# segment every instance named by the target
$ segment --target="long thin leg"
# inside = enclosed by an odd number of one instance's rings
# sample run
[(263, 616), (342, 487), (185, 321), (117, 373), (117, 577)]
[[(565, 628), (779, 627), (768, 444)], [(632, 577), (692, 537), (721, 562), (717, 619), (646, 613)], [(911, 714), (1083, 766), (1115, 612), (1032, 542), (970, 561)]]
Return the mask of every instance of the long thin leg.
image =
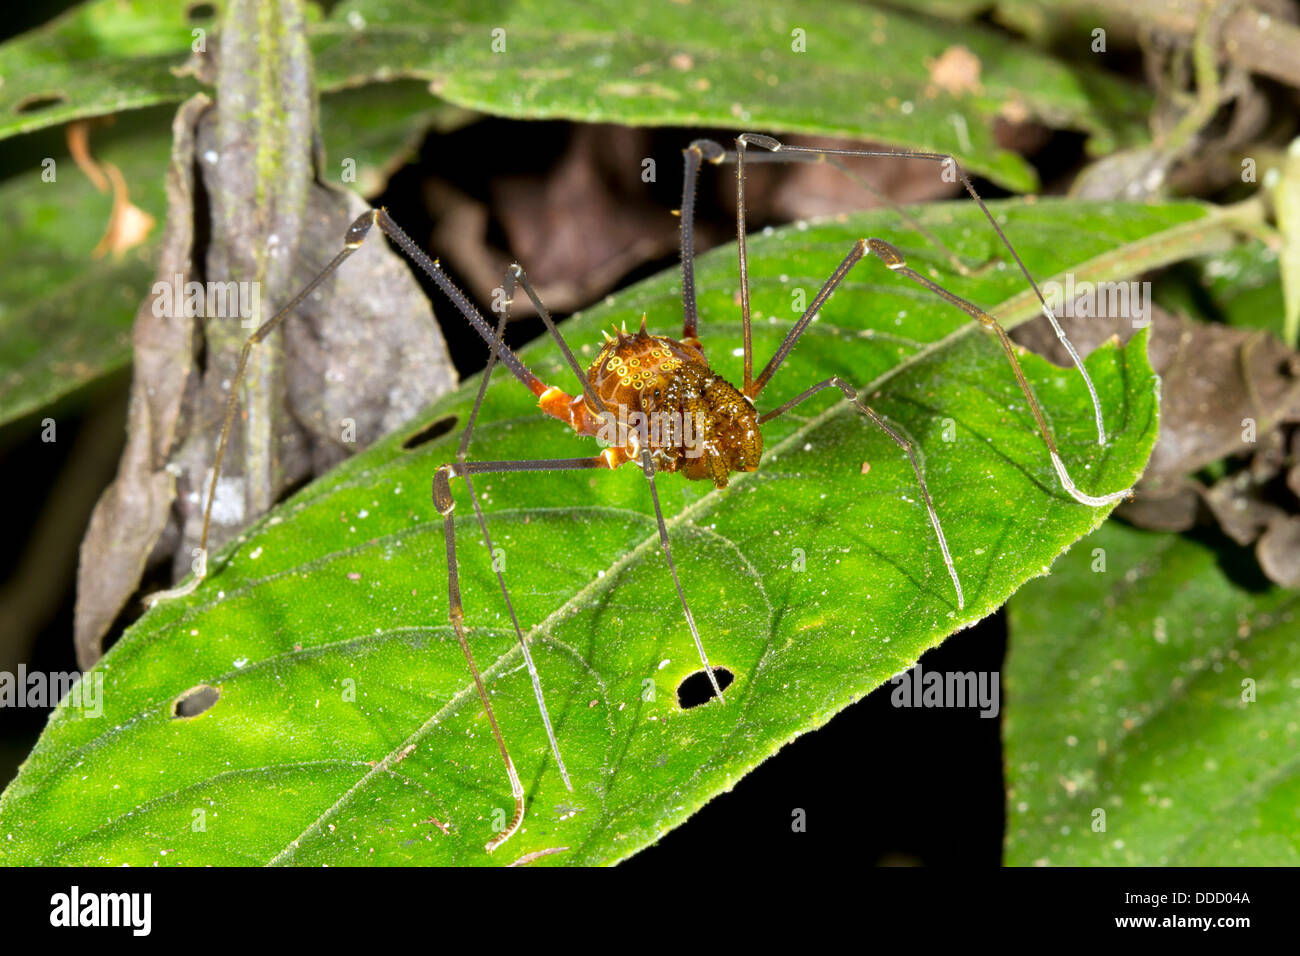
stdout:
[(150, 605), (192, 593), (207, 576), (207, 544), (215, 495), (234, 417), (238, 409), (240, 391), (252, 350), (269, 335), (327, 278), (360, 247), (376, 224), (436, 283), (517, 378), (536, 395), (541, 396), (547, 388), (494, 333), (478, 311), (442, 271), (437, 261), (431, 259), (397, 226), (383, 209), (371, 209), (359, 216), (349, 227), (345, 235), (343, 247), (321, 271), (279, 311), (250, 334), (243, 346), (231, 384), (209, 484), (194, 576), (183, 585), (151, 595), (147, 600)]
[(912, 280), (933, 292), (975, 319), (985, 328), (996, 335), (1010, 363), (1047, 447), (1061, 484), (1070, 495), (1082, 503), (1094, 506), (1102, 506), (1129, 496), (1131, 488), (1099, 496), (1092, 496), (1078, 490), (1071, 479), (1059, 454), (1043, 413), (1016, 356), (1014, 347), (1004, 328), (988, 313), (944, 288), (927, 277), (910, 268), (899, 250), (883, 240), (869, 239), (868, 244), (871, 251), (894, 272)]
[[(504, 572), (494, 564), (495, 573), (532, 682), (535, 697), (559, 771), (567, 789), (572, 792), (573, 788), (557, 742), (545, 700), (540, 678), (514, 609), (504, 577)], [(494, 347), (489, 350), (488, 362), (482, 374), (478, 394), (457, 450), (457, 464), (465, 465), (473, 431), (496, 360), (496, 351)], [(516, 279), (519, 270), (516, 265), (507, 271), (503, 284), (504, 302), (495, 337), (498, 342), (502, 341), (513, 302)], [(484, 514), (468, 473), (463, 476), (489, 555), (495, 553)]]
[[(515, 813), (509, 825), (486, 845), (486, 850), (491, 853), (517, 831), (525, 812), (523, 788), (505, 743), (480, 674), (472, 655), (464, 627), (464, 607), (460, 590), (458, 563), (455, 544), (454, 500), (449, 481), (456, 476), (464, 479), (469, 489), (470, 476), (474, 474), (610, 469), (614, 459), (606, 454), (587, 458), (482, 462), (459, 461), (441, 466), (434, 475), (432, 499), (443, 518), (448, 565), (449, 619), (456, 633), (506, 768), (515, 802)], [(648, 449), (643, 451), (642, 468), (650, 488), (661, 544), (697, 650), (719, 700), (725, 702), (684, 595), (671, 553), (666, 527), (654, 482), (654, 468)]]
[(1093, 506), (1101, 506), (1128, 496), (1132, 490), (1127, 489), (1100, 496), (1093, 496), (1079, 490), (1070, 477), (1059, 454), (1040, 406), (1023, 372), (1011, 341), (1000, 324), (988, 313), (945, 289), (907, 266), (901, 252), (883, 240), (870, 238), (858, 240), (785, 337), (769, 362), (753, 384), (751, 396), (757, 396), (777, 371), (818, 312), (849, 271), (869, 251), (880, 259), (893, 271), (917, 282), (964, 311), (997, 336), (1038, 426), (1063, 489), (1079, 502)]
[(694, 216), (697, 180), (701, 162), (705, 160), (714, 163), (720, 162), (724, 153), (721, 146), (711, 140), (696, 140), (685, 151), (685, 167), (683, 181), (683, 198), (679, 213), (681, 220), (681, 235), (680, 248), (682, 279), (683, 319), (682, 340), (691, 345), (698, 345), (698, 317), (694, 268)]
[(864, 258), (867, 250), (867, 240), (860, 239), (854, 245), (786, 335), (767, 364), (745, 393), (755, 399), (767, 385), (793, 349), (798, 340), (814, 319), (834, 291), (855, 264)]
[[(718, 699), (725, 703), (725, 699), (709, 662), (672, 558), (665, 523), (659, 501), (654, 476), (655, 472), (648, 447), (643, 444), (641, 455), (642, 468), (647, 480), (655, 510), (661, 544), (691, 635)], [(517, 264), (512, 267), (518, 277), (520, 284), (552, 334), (560, 344), (570, 364), (579, 376), (588, 395), (595, 395), (586, 377), (552, 321), (548, 312), (521, 268)], [(604, 414), (608, 414), (608, 409), (597, 395), (594, 401)]]
[[(462, 462), (442, 466), (435, 477), (434, 498), (441, 513), (448, 517), (455, 502), (450, 498), (449, 478), (454, 477), (468, 478), (471, 474), (537, 471), (551, 471), (593, 468), (610, 468), (615, 459), (606, 454), (590, 458), (486, 462)], [(643, 448), (641, 458), (642, 471), (648, 483), (655, 512), (660, 542), (695, 646), (719, 701), (726, 702), (710, 664), (671, 555), (671, 548), (655, 482), (655, 471), (649, 449)], [(453, 623), (464, 619), (458, 585), (451, 598)], [(449, 559), (454, 560), (454, 543), (449, 543)]]
[(846, 400), (850, 402), (864, 415), (882, 430), (908, 455), (946, 566), (956, 590), (959, 609), (964, 608), (964, 594), (938, 516), (935, 511), (913, 444), (888, 425), (880, 415), (859, 399), (856, 390), (836, 375), (811, 387), (774, 410), (763, 414), (759, 418), (760, 424), (773, 420), (827, 387), (837, 387)]
[[(823, 152), (799, 153), (789, 152), (788, 146), (785, 152), (745, 152), (745, 164), (787, 164), (826, 165), (836, 170), (864, 191), (870, 193), (879, 204), (888, 208), (912, 230), (923, 236), (928, 243), (940, 251), (954, 271), (963, 276), (978, 275), (994, 264), (993, 260), (974, 267), (969, 265), (938, 236), (911, 213), (905, 205), (895, 200), (842, 162)], [(701, 139), (692, 143), (692, 147), (697, 147), (705, 158), (718, 165), (739, 162), (738, 156), (739, 150), (726, 150), (713, 140)]]
[[(737, 138), (737, 148), (734, 156), (739, 168), (744, 161), (742, 156), (747, 146), (761, 147), (775, 154), (789, 154), (793, 161), (804, 161), (803, 156), (815, 161), (817, 157), (844, 156), (910, 158), (948, 164), (953, 173), (976, 203), (1013, 259), (1040, 302), (1041, 310), (1070, 356), (1084, 380), (1092, 401), (1099, 444), (1105, 444), (1105, 428), (1099, 396), (1081, 358), (1061, 327), (1031, 273), (954, 157), (948, 154), (909, 150), (887, 149), (822, 149), (786, 145), (771, 137), (759, 134), (747, 133)], [(733, 159), (733, 154), (725, 153), (714, 162), (725, 162)], [(742, 274), (742, 300), (747, 294), (747, 278)], [(748, 334), (748, 320), (745, 325)], [(743, 215), (738, 209), (738, 217)]]
[(602, 414), (609, 415), (609, 410), (602, 398), (594, 391), (585, 372), (555, 324), (551, 315), (528, 279), (522, 267), (515, 263), (510, 268), (511, 275), (516, 278), (544, 323), (549, 333), (560, 349), (568, 365), (578, 379), (587, 398)]
[(734, 161), (737, 165), (737, 232), (740, 263), (744, 353), (744, 386), (749, 387), (752, 377), (752, 340), (746, 254), (746, 234), (743, 162), (823, 162), (834, 167), (892, 209), (905, 222), (943, 252), (957, 272), (969, 276), (973, 271), (940, 240), (902, 207), (835, 159), (823, 153), (807, 156), (790, 152), (745, 154), (742, 142), (735, 151), (727, 151), (713, 140), (701, 139), (692, 142), (685, 152), (682, 204), (679, 213), (681, 220), (680, 252), (682, 279), (683, 321), (682, 341), (699, 347), (697, 302), (694, 265), (694, 214), (698, 176), (703, 160), (715, 164)]
[(743, 391), (749, 395), (753, 380), (753, 356), (750, 297), (747, 262), (747, 235), (744, 163), (756, 159), (769, 162), (827, 162), (892, 207), (897, 214), (943, 251), (958, 270), (965, 275), (971, 271), (943, 244), (901, 207), (825, 153), (817, 152), (809, 156), (788, 152), (759, 153), (748, 161), (746, 148), (751, 136), (743, 135), (736, 140), (736, 150), (729, 152), (712, 140), (696, 140), (687, 148), (681, 214), (682, 220), (681, 246), (683, 311), (684, 317), (683, 339), (691, 339), (690, 345), (698, 343), (698, 319), (694, 273), (693, 217), (697, 177), (702, 158), (714, 163), (735, 162), (737, 169), (737, 240), (742, 318), (743, 362)]
[(242, 348), (227, 399), (224, 417), (214, 461), (205, 507), (195, 572), (192, 578), (183, 585), (151, 595), (147, 600), (150, 605), (192, 593), (207, 575), (207, 543), (216, 488), (234, 417), (238, 407), (240, 390), (252, 349), (274, 331), (295, 308), (304, 300), (361, 245), (365, 235), (357, 236), (355, 222), (347, 233), (344, 246), (328, 265), (279, 311), (250, 334)]
[(748, 278), (746, 206), (744, 191), (744, 163), (747, 141), (742, 135), (736, 141), (737, 198), (736, 205), (737, 227), (737, 240), (742, 318), (743, 372), (743, 394), (752, 397), (758, 393), (754, 390), (753, 373), (752, 340), (749, 286)]
[[(450, 476), (464, 479), (486, 546), (492, 552), (491, 536), (470, 476), (475, 473), (499, 471), (552, 470), (615, 466), (611, 455), (553, 461), (474, 463), (466, 461), (470, 440), (497, 356), (514, 356), (503, 343), (504, 331), (513, 300), (516, 281), (523, 287), (592, 403), (604, 412), (606, 406), (590, 386), (572, 352), (518, 263), (508, 268), (503, 287), (504, 308), (495, 333), (489, 341), (489, 357), (471, 415), (459, 445), (456, 466), (444, 466), (435, 474), (433, 495), (436, 505), (443, 516), (449, 569), (449, 616), (465, 655), (504, 762), (515, 799), (515, 813), (510, 825), (487, 844), (486, 851), (492, 852), (519, 829), (525, 810), (523, 790), (481, 681), (465, 635), (454, 540), (454, 504), (449, 485)], [(495, 571), (528, 670), (549, 743), (566, 788), (572, 793), (572, 784), (562, 758), (537, 671), (508, 592), (502, 571)], [(428, 259), (385, 214), (376, 218), (382, 229), (430, 275), (430, 264), (441, 274), (436, 261)], [(473, 323), (477, 311), (451, 282), (438, 283), (468, 319)], [(548, 392), (521, 378), (525, 385), (540, 398)]]
[[(608, 459), (603, 456), (588, 458), (524, 461), (478, 462), (459, 462), (441, 465), (434, 475), (432, 493), (435, 506), (444, 519), (444, 533), (448, 565), (449, 619), (456, 634), (502, 757), (511, 785), (516, 810), (509, 825), (487, 843), (485, 849), (491, 853), (518, 830), (525, 812), (524, 791), (502, 735), (480, 674), (474, 660), (466, 635), (455, 543), (454, 499), (450, 486), (450, 478), (465, 477), (469, 489), (468, 476), (472, 474), (533, 471), (559, 471), (609, 467)], [(554, 746), (554, 737), (547, 717), (547, 728)], [(520, 640), (527, 658), (528, 652), (521, 635)], [(535, 688), (540, 694), (540, 686), (535, 682)]]
[(649, 447), (643, 447), (641, 454), (642, 470), (648, 484), (655, 512), (661, 547), (663, 551), (687, 622), (699, 656), (715, 694), (721, 703), (726, 702), (706, 653), (693, 616), (688, 605), (671, 553), (670, 544), (655, 482), (655, 471)]

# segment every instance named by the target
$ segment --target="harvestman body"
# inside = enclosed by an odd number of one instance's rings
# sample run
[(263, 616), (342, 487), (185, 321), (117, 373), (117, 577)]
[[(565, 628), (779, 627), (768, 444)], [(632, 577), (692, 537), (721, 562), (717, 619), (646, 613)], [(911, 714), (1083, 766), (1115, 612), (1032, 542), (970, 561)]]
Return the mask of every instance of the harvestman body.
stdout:
[[(676, 570), (654, 479), (664, 471), (726, 487), (730, 473), (757, 470), (763, 449), (760, 427), (826, 388), (834, 388), (908, 455), (960, 609), (965, 605), (961, 585), (912, 444), (860, 399), (853, 387), (836, 376), (817, 383), (777, 408), (760, 413), (755, 402), (849, 269), (871, 252), (894, 272), (922, 285), (972, 317), (998, 337), (1037, 424), (1063, 489), (1081, 503), (1099, 507), (1129, 495), (1128, 489), (1096, 497), (1079, 491), (1068, 475), (1038, 403), (1023, 374), (1007, 334), (992, 316), (908, 267), (900, 251), (880, 238), (858, 239), (756, 377), (753, 373), (744, 194), (744, 168), (746, 161), (831, 162), (834, 155), (911, 158), (948, 164), (974, 199), (1042, 303), (1042, 310), (1082, 373), (1093, 401), (1099, 443), (1106, 441), (1099, 401), (1084, 366), (1056, 321), (1032, 277), (968, 179), (947, 154), (882, 149), (820, 150), (786, 145), (764, 135), (743, 134), (732, 152), (709, 140), (697, 140), (686, 149), (681, 232), (683, 331), (679, 340), (647, 333), (644, 316), (639, 332), (609, 337), (588, 371), (582, 369), (519, 265), (512, 266), (504, 278), (504, 308), (495, 330), (441, 269), (381, 209), (367, 211), (348, 228), (342, 251), (280, 311), (250, 335), (241, 352), (214, 461), (200, 543), (200, 571), (186, 585), (154, 596), (154, 601), (193, 592), (206, 575), (206, 545), (215, 490), (250, 350), (273, 330), (363, 243), (375, 225), (433, 280), (490, 346), (490, 356), (454, 462), (438, 467), (433, 479), (433, 500), (444, 521), (449, 583), (449, 616), (501, 754), (516, 805), (512, 821), (485, 846), (490, 853), (518, 830), (525, 811), (524, 793), (466, 638), (456, 553), (452, 478), (463, 479), (489, 552), (493, 544), (470, 476), (506, 472), (612, 469), (634, 461), (643, 471), (655, 511), (659, 540), (694, 644), (720, 704), (724, 701)], [(737, 226), (745, 376), (739, 389), (711, 371), (699, 338), (694, 275), (693, 217), (696, 182), (702, 162), (737, 164)], [(467, 460), (469, 444), (494, 363), (499, 360), (538, 398), (539, 409), (585, 435), (609, 439), (612, 424), (616, 440), (595, 457), (485, 462)], [(502, 341), (516, 285), (523, 287), (582, 386), (576, 397), (538, 379)], [(520, 645), (557, 766), (568, 789), (573, 789), (551, 725), (539, 678), (500, 570), (496, 573)], [(657, 417), (695, 425), (693, 429), (626, 427), (628, 420), (649, 421)], [(747, 154), (748, 146), (768, 152)]]

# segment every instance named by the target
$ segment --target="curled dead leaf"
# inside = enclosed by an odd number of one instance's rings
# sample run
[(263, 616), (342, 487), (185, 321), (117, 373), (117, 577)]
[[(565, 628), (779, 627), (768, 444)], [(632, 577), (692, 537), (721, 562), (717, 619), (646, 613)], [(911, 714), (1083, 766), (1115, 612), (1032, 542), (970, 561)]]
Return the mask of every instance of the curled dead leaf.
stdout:
[(109, 162), (99, 163), (94, 160), (89, 147), (90, 121), (80, 121), (68, 124), (66, 135), (69, 151), (77, 165), (100, 193), (112, 191), (113, 203), (105, 233), (91, 254), (97, 259), (111, 253), (118, 260), (128, 251), (144, 242), (155, 225), (154, 217), (130, 202), (128, 185), (118, 166)]

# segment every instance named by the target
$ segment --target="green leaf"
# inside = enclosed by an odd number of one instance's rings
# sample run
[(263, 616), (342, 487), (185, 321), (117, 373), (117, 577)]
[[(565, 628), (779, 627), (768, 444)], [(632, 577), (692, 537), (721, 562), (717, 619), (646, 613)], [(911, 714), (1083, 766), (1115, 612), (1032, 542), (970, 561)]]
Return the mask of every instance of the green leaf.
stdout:
[(194, 78), (173, 72), (189, 58), (196, 28), (212, 32), (213, 19), (190, 19), (187, 7), (222, 6), (221, 0), (207, 5), (177, 3), (172, 0), (97, 0), (76, 6), (55, 19), (0, 46), (0, 138), (85, 118), (169, 103), (177, 103), (203, 88)]
[[(344, 89), (320, 98), (320, 119), (322, 134), (330, 148), (326, 176), (333, 180), (337, 177), (364, 197), (372, 197), (382, 192), (391, 174), (413, 156), (428, 131), (448, 132), (475, 119), (475, 113), (430, 97), (426, 83), (407, 80)], [(342, 163), (355, 163), (354, 179), (347, 178)]]
[(1173, 311), (1179, 311), (1206, 321), (1220, 321), (1233, 326), (1266, 330), (1282, 338), (1284, 326), (1284, 297), (1277, 252), (1259, 239), (1252, 239), (1236, 246), (1183, 263), (1155, 283), (1154, 294), (1157, 304)]
[[(783, 133), (826, 134), (955, 154), (972, 169), (1016, 190), (1033, 189), (1037, 178), (1022, 158), (995, 145), (993, 119), (1012, 108), (1050, 123), (1082, 129), (1097, 137), (1097, 152), (1146, 139), (1142, 118), (1148, 101), (1143, 93), (1098, 71), (1070, 67), (981, 26), (949, 24), (839, 0), (818, 4), (816, 17), (783, 0), (755, 0), (741, 4), (630, 5), (613, 0), (590, 3), (515, 3), (505, 12), (474, 3), (416, 2), (400, 8), (384, 0), (356, 0), (338, 5), (320, 27), (314, 47), (323, 84), (366, 77), (381, 69), (426, 78), (444, 99), (486, 112), (531, 118), (552, 117), (636, 125), (717, 125)], [(979, 59), (978, 89), (953, 92), (933, 82), (932, 63), (954, 46), (964, 46)], [(503, 30), (504, 52), (493, 50), (493, 30)], [(369, 41), (359, 52), (355, 43), (358, 32)]]
[[(1300, 643), (1296, 639), (1300, 595), (1264, 582), (1250, 557), (1243, 561), (1180, 535), (1145, 532), (1110, 521), (1061, 560), (1048, 578), (1028, 585), (1010, 603), (1011, 652), (1006, 675), (1007, 863), (1128, 866), (1275, 866), (1300, 864), (1300, 775), (1297, 771), (1296, 675), (1300, 673)], [(1104, 831), (1094, 831), (1098, 810), (1104, 811)]]
[[(310, 28), (319, 84), (323, 92), (401, 77), (424, 79), (447, 102), (493, 114), (639, 125), (738, 126), (768, 132), (832, 135), (955, 154), (971, 169), (1011, 189), (1032, 190), (1037, 176), (1021, 157), (996, 145), (992, 126), (999, 115), (1021, 116), (1089, 133), (1097, 154), (1147, 141), (1148, 92), (1096, 69), (1066, 64), (985, 27), (931, 20), (841, 0), (820, 3), (815, 18), (783, 0), (722, 4), (627, 5), (619, 0), (520, 2), (503, 9), (472, 0), (355, 0), (335, 6)], [(194, 80), (169, 73), (189, 56), (191, 26), (177, 7), (161, 0), (137, 3), (124, 13), (118, 0), (97, 0), (0, 48), (0, 136), (80, 117), (182, 98), (194, 89)], [(960, 45), (979, 58), (978, 74), (935, 83), (932, 69), (944, 52)], [(34, 114), (19, 109), (36, 95), (63, 99)]]
[[(576, 792), (566, 793), (549, 752), (484, 546), (459, 485), (459, 554), (471, 642), (528, 794), (526, 827), (491, 858), (484, 851), (495, 812), (510, 810), (509, 790), (447, 618), (445, 546), (428, 490), (435, 467), (455, 455), (456, 430), (406, 451), (423, 421), (373, 447), (292, 498), (212, 562), (213, 576), (188, 599), (154, 608), (113, 647), (90, 677), (104, 680), (103, 717), (64, 705), (0, 803), (0, 855), (19, 862), (164, 862), (183, 863), (500, 863), (561, 846), (545, 863), (615, 862), (648, 845), (793, 737), (817, 727), (960, 628), (990, 613), (1106, 515), (1061, 493), (1011, 372), (995, 343), (952, 310), (871, 259), (853, 270), (759, 402), (770, 409), (832, 373), (864, 385), (863, 396), (916, 442), (968, 599), (960, 612), (906, 460), (889, 440), (826, 392), (767, 426), (764, 465), (722, 491), (665, 474), (659, 482), (679, 569), (712, 661), (736, 674), (725, 704), (679, 709), (676, 689), (699, 665), (658, 546), (644, 480), (637, 470), (485, 476), (476, 481), (521, 621), (528, 631)], [(992, 264), (965, 278), (945, 276), (942, 256), (885, 212), (764, 233), (750, 244), (757, 355), (769, 356), (791, 323), (794, 290), (813, 293), (860, 235), (888, 235), (918, 267), (1014, 322), (1030, 314), (1014, 272), (973, 203), (918, 208), (919, 220), (970, 262)], [(994, 203), (995, 214), (1040, 279), (1067, 267), (1089, 280), (1152, 263), (1215, 236), (1220, 215), (1196, 204), (1142, 206)], [(1023, 360), (1077, 481), (1091, 492), (1126, 488), (1139, 474), (1156, 436), (1156, 386), (1140, 334), (1124, 350), (1108, 344), (1088, 361), (1108, 415), (1111, 444), (1097, 447), (1089, 399), (1077, 375), (1028, 356)], [(594, 454), (597, 445), (540, 416), (529, 393), (501, 373), (489, 390), (471, 453), (479, 460)], [(565, 326), (581, 360), (594, 358), (601, 327), (648, 312), (652, 327), (673, 334), (681, 310), (675, 270), (636, 286)], [(719, 373), (739, 378), (734, 247), (705, 255), (699, 270), (703, 340)], [(195, 718), (172, 718), (173, 701), (202, 683), (220, 689), (219, 702)], [(540, 375), (563, 386), (573, 381), (547, 341), (523, 352)], [(471, 381), (430, 408), (426, 420), (468, 416), (478, 383)]]
[[(32, 161), (29, 170), (0, 182), (0, 207), (7, 231), (6, 268), (0, 272), (0, 425), (31, 412), (129, 363), (131, 323), (140, 300), (148, 293), (154, 275), (153, 264), (166, 206), (162, 179), (170, 149), (169, 109), (142, 112), (125, 117), (114, 127), (91, 134), (91, 148), (97, 163), (114, 163), (121, 171), (134, 203), (157, 220), (148, 239), (120, 257), (93, 258), (91, 254), (108, 224), (113, 203), (111, 195), (99, 193), (68, 154), (62, 135), (42, 132), (23, 144)], [(42, 156), (53, 161), (54, 181), (43, 180)]]

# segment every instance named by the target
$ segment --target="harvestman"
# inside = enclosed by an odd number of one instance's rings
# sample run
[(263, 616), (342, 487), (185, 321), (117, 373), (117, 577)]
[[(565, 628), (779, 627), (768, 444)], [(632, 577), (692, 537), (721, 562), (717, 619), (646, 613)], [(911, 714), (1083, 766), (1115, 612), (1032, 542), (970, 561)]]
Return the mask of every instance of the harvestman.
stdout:
[[(1093, 402), (1099, 445), (1106, 441), (1101, 409), (1093, 383), (1028, 270), (956, 160), (948, 154), (888, 149), (817, 149), (786, 145), (771, 137), (753, 133), (740, 135), (732, 152), (709, 140), (694, 141), (686, 150), (681, 222), (683, 330), (679, 340), (647, 333), (644, 316), (639, 332), (608, 337), (590, 369), (584, 372), (519, 264), (512, 265), (505, 276), (502, 312), (495, 331), (434, 260), (424, 253), (382, 209), (367, 211), (348, 228), (342, 249), (308, 285), (246, 339), (231, 386), (204, 512), (197, 573), (186, 585), (155, 595), (154, 601), (191, 593), (206, 576), (206, 548), (215, 491), (250, 352), (361, 245), (375, 225), (436, 283), (490, 346), (489, 360), (454, 462), (439, 466), (433, 478), (433, 501), (444, 520), (449, 582), (449, 616), (502, 757), (516, 806), (512, 821), (485, 846), (492, 852), (519, 829), (525, 810), (524, 791), (506, 746), (466, 637), (456, 554), (452, 478), (463, 479), (490, 554), (492, 547), (486, 521), (470, 476), (493, 473), (613, 469), (631, 461), (640, 464), (655, 511), (659, 539), (693, 642), (720, 704), (725, 702), (677, 574), (655, 482), (657, 472), (679, 472), (691, 480), (708, 479), (722, 489), (733, 471), (756, 471), (763, 451), (760, 427), (827, 388), (834, 388), (908, 456), (960, 608), (964, 606), (963, 590), (912, 444), (859, 398), (856, 390), (836, 375), (817, 383), (775, 409), (760, 414), (755, 402), (840, 282), (869, 251), (895, 273), (916, 282), (972, 317), (998, 338), (1039, 429), (1062, 487), (1078, 502), (1099, 507), (1127, 496), (1129, 489), (1094, 497), (1079, 490), (1072, 482), (1005, 330), (991, 315), (907, 266), (901, 251), (879, 238), (858, 239), (755, 378), (753, 371), (744, 192), (745, 162), (827, 162), (844, 169), (832, 156), (909, 158), (948, 164), (983, 213), (1039, 299), (1043, 312), (1084, 378)], [(739, 390), (710, 370), (699, 338), (694, 271), (693, 219), (696, 184), (702, 162), (735, 163), (737, 170), (737, 230), (744, 357), (742, 386)], [(484, 462), (467, 460), (472, 434), (493, 368), (498, 359), (537, 397), (540, 410), (587, 436), (609, 438), (613, 422), (616, 440), (595, 457)], [(528, 296), (582, 387), (577, 397), (540, 380), (502, 341), (517, 284)], [(495, 572), (520, 645), (557, 767), (570, 792), (572, 786), (554, 734), (538, 674), (514, 610), (502, 571)], [(651, 430), (626, 425), (639, 412), (642, 423), (663, 415), (675, 422), (695, 422), (693, 439), (682, 426)], [(768, 152), (746, 154), (749, 146)]]

